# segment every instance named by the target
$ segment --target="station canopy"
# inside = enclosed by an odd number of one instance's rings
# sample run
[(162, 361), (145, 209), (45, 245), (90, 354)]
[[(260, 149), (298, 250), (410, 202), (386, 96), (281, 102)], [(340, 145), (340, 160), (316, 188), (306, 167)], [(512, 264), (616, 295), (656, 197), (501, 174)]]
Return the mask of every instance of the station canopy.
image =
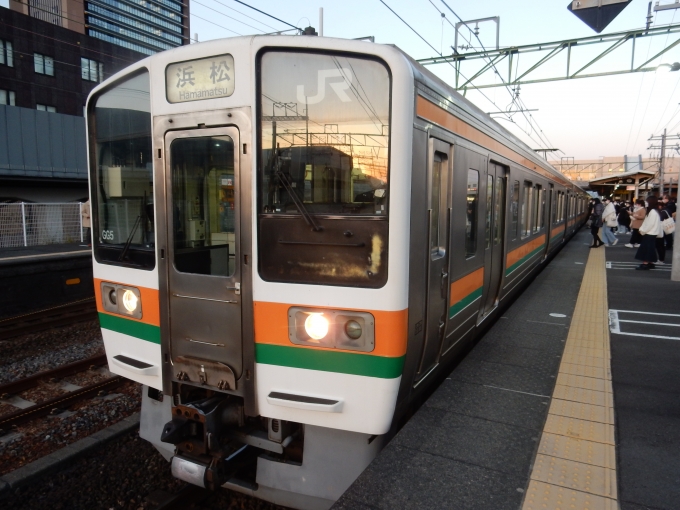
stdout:
[(589, 181), (588, 186), (592, 191), (597, 191), (602, 195), (608, 195), (617, 190), (624, 190), (633, 191), (637, 185), (639, 187), (653, 180), (656, 174), (655, 172), (643, 171), (640, 170), (636, 171), (627, 172), (596, 179)]

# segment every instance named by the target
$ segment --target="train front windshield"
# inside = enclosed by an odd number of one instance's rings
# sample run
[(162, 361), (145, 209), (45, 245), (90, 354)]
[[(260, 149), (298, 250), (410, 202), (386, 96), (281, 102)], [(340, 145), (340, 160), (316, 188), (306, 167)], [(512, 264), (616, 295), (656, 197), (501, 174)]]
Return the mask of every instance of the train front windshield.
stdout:
[(260, 57), (259, 110), (258, 198), (260, 273), (266, 280), (374, 287), (383, 286), (387, 277), (386, 263), (389, 190), (390, 74), (384, 63), (371, 59), (329, 54), (282, 51), (267, 51)]
[(96, 188), (96, 208), (93, 212), (95, 253), (98, 260), (125, 264), (151, 270), (155, 265), (153, 219), (153, 184), (151, 122), (151, 109), (148, 72), (143, 72), (109, 89), (97, 97), (94, 104), (94, 111), (90, 111), (91, 121), (90, 140), (96, 151), (91, 156), (91, 164), (94, 168), (96, 177), (93, 183)]

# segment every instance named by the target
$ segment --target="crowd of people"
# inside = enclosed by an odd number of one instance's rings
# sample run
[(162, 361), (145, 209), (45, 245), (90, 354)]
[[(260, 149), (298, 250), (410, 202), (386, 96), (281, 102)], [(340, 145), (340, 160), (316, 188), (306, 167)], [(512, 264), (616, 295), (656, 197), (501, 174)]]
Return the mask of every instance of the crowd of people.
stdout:
[(601, 199), (595, 198), (590, 201), (588, 214), (593, 242), (590, 248), (598, 248), (602, 246), (615, 246), (619, 241), (616, 236), (631, 233), (630, 241), (623, 246), (636, 249), (635, 259), (641, 262), (635, 269), (642, 270), (654, 269), (656, 264), (666, 264), (666, 251), (672, 249), (674, 238), (674, 223), (676, 219), (676, 200), (665, 194), (660, 201), (657, 196), (649, 195), (646, 200), (638, 199), (633, 203), (605, 197)]

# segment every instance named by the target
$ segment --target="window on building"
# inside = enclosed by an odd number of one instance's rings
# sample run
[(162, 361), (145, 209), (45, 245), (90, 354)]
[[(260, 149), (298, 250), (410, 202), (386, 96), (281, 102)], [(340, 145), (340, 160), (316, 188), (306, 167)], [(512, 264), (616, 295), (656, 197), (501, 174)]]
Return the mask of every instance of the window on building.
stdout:
[(104, 67), (103, 63), (93, 60), (81, 57), (81, 76), (83, 80), (95, 82), (102, 82), (104, 78), (103, 76), (104, 72)]
[(0, 40), (0, 64), (10, 66), (8, 67), (13, 67), (13, 47), (11, 42), (7, 41)]
[(38, 109), (36, 110), (49, 112), (56, 113), (56, 108), (53, 106), (45, 105), (41, 104), (37, 104), (36, 107)]
[(54, 61), (52, 57), (51, 57), (36, 53), (34, 53), (34, 69), (36, 73), (45, 75), (54, 76)]
[(466, 231), (466, 240), (465, 244), (466, 252), (466, 259), (475, 255), (477, 250), (477, 218), (479, 191), (479, 172), (474, 170), (468, 170), (467, 193)]
[(13, 91), (1, 90), (0, 88), (0, 105), (8, 105), (15, 106), (15, 92)]

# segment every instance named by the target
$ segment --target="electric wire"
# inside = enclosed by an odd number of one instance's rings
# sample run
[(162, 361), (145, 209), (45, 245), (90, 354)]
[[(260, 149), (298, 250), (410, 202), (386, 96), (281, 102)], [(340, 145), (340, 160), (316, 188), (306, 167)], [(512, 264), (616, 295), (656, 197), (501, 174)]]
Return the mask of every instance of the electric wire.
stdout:
[(217, 3), (224, 6), (224, 7), (240, 14), (243, 16), (248, 18), (256, 22), (261, 24), (270, 29), (276, 31), (276, 28), (269, 25), (257, 19), (229, 6), (218, 0), (213, 0)]
[(227, 31), (235, 34), (239, 36), (240, 36), (244, 35), (235, 31), (225, 27), (205, 18), (202, 17), (198, 15), (193, 12), (191, 12), (191, 16), (193, 16), (197, 18), (212, 24)]
[(202, 3), (197, 0), (192, 0), (192, 3), (194, 3), (202, 6), (223, 16), (233, 20), (237, 22), (247, 26), (255, 30), (257, 30), (261, 32), (265, 32), (262, 30), (239, 20), (207, 5)]
[[(382, 0), (379, 1), (384, 5), (408, 27), (422, 40), (439, 55), (444, 56), (440, 53), (412, 27), (400, 16)], [(500, 110), (500, 107), (481, 90), (477, 89), (477, 93), (478, 92), (493, 105)], [(461, 71), (457, 71), (464, 79), (468, 79)], [(452, 67), (455, 71), (455, 67), (449, 62), (446, 62)]]
[(284, 21), (278, 18), (274, 17), (274, 16), (254, 7), (249, 5), (244, 2), (240, 0), (233, 0), (236, 2), (267, 16), (302, 32), (304, 31), (301, 28)]
[[(531, 114), (527, 118), (527, 112), (523, 111), (527, 109), (526, 105), (522, 101), (517, 94), (510, 90), (509, 86), (498, 71), (491, 58), (487, 57), (491, 66), (494, 70), (496, 76), (500, 78), (506, 89), (511, 96), (513, 102), (518, 101), (519, 111), (528, 123), (536, 133), (538, 137), (545, 145), (546, 149), (553, 145), (538, 124)], [(484, 52), (486, 52), (486, 48), (479, 37), (462, 19), (444, 0), (441, 0), (444, 5), (457, 17), (476, 38), (481, 46)], [(533, 127), (532, 119), (537, 124)], [(559, 150), (558, 152), (564, 153), (563, 151)], [(471, 45), (471, 41), (467, 41)], [(437, 7), (433, 4), (432, 4), (435, 8)], [(429, 0), (431, 4), (433, 2)]]

